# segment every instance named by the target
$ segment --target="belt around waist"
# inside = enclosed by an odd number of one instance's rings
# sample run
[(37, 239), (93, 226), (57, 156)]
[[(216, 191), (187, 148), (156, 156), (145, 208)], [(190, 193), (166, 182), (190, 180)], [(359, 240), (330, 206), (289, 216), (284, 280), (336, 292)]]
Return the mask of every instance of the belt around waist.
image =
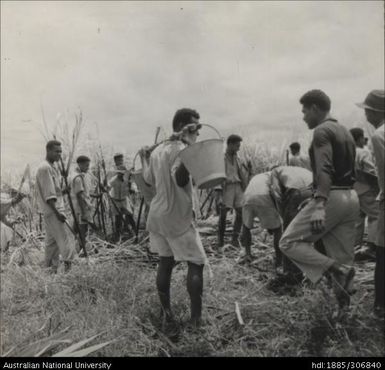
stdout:
[(241, 184), (241, 181), (230, 181), (226, 182), (226, 186), (227, 185)]
[(352, 190), (353, 188), (353, 186), (331, 186), (330, 190)]

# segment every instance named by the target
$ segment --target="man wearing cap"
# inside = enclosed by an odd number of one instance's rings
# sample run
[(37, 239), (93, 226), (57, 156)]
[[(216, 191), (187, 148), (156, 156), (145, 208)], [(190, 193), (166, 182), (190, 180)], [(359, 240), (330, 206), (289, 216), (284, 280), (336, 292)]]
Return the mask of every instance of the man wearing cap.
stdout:
[(187, 288), (191, 303), (191, 323), (194, 327), (200, 325), (201, 321), (203, 282), (203, 268), (207, 259), (198, 231), (194, 226), (192, 196), (192, 181), (189, 173), (178, 156), (179, 152), (188, 145), (192, 144), (196, 141), (200, 128), (198, 111), (187, 108), (182, 108), (175, 113), (172, 124), (174, 133), (170, 139), (157, 146), (150, 155), (145, 149), (140, 151), (144, 179), (147, 183), (155, 188), (155, 195), (151, 202), (147, 222), (147, 230), (149, 231), (151, 251), (158, 253), (160, 257), (156, 282), (164, 320), (169, 322), (173, 320), (170, 301), (170, 286), (172, 271), (176, 261), (184, 261), (188, 263), (187, 282)]
[(356, 237), (355, 246), (361, 246), (365, 227), (365, 219), (368, 218), (368, 236), (367, 240), (368, 246), (360, 249), (356, 252), (356, 256), (362, 255), (375, 256), (375, 242), (377, 231), (377, 224), (379, 212), (378, 203), (376, 200), (379, 192), (378, 181), (372, 155), (368, 149), (364, 148), (365, 143), (364, 132), (361, 128), (353, 128), (350, 131), (355, 141), (356, 147), (356, 180), (354, 187), (358, 195), (360, 204), (360, 215), (356, 225)]
[(45, 241), (45, 263), (46, 267), (51, 269), (53, 273), (56, 273), (59, 266), (59, 254), (64, 262), (64, 268), (67, 272), (71, 267), (71, 262), (75, 254), (75, 240), (70, 232), (65, 214), (63, 195), (61, 187), (61, 176), (54, 164), (61, 159), (62, 150), (60, 141), (53, 140), (46, 143), (46, 160), (41, 163), (38, 168), (36, 174), (37, 197), (40, 210), (44, 213), (45, 230), (46, 234)]
[(233, 134), (227, 138), (227, 147), (225, 155), (225, 165), (226, 179), (223, 185), (215, 188), (217, 203), (219, 207), (218, 236), (218, 251), (224, 246), (224, 238), (226, 227), (227, 212), (231, 209), (235, 209), (235, 217), (233, 227), (232, 244), (235, 246), (239, 246), (239, 242), (238, 238), (242, 225), (242, 216), (243, 194), (247, 185), (247, 175), (245, 174), (243, 165), (238, 155), (242, 140), (240, 136)]
[[(310, 129), (314, 129), (313, 138), (309, 151), (313, 177), (314, 194), (310, 202), (297, 214), (284, 233), (280, 242), (280, 250), (294, 262), (313, 283), (317, 283), (323, 276), (325, 272), (329, 272), (332, 278), (334, 291), (340, 308), (346, 307), (350, 302), (349, 293), (354, 275), (353, 263), (354, 259), (355, 224), (357, 220), (359, 211), (359, 203), (357, 195), (353, 188), (355, 177), (355, 143), (349, 131), (330, 115), (331, 102), (328, 96), (321, 90), (311, 90), (302, 96), (300, 100), (304, 120)], [(321, 239), (326, 251), (326, 255), (319, 252), (314, 248), (314, 243)]]
[(303, 155), (300, 153), (301, 147), (299, 143), (297, 142), (293, 142), (295, 143), (290, 144), (289, 149), (290, 147), (291, 156), (288, 163), (289, 166), (301, 167), (306, 169), (311, 170), (308, 158), (307, 158)]
[(385, 206), (384, 193), (385, 177), (384, 173), (385, 169), (385, 138), (384, 123), (385, 101), (385, 90), (372, 90), (367, 96), (364, 102), (357, 105), (365, 110), (366, 120), (376, 129), (371, 139), (378, 179), (378, 183), (380, 191), (377, 199), (379, 203), (379, 216), (377, 225), (376, 252), (375, 283), (375, 290), (374, 313), (383, 319), (385, 315), (384, 281), (385, 283), (385, 244), (384, 239), (385, 217)]
[(89, 186), (89, 182), (86, 177), (89, 169), (90, 163), (90, 159), (86, 156), (82, 155), (77, 158), (77, 167), (71, 181), (71, 190), (74, 208), (76, 213), (79, 227), (79, 235), (82, 241), (82, 245), (85, 245), (86, 241), (86, 236), (88, 229), (88, 225), (93, 223), (92, 217), (93, 211)]

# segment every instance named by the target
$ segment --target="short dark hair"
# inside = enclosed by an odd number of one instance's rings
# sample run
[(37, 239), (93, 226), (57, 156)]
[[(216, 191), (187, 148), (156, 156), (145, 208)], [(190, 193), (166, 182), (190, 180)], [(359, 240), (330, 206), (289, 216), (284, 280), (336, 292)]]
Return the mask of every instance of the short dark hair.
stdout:
[(235, 134), (231, 134), (227, 139), (227, 144), (231, 144), (240, 142), (242, 141), (242, 137), (239, 137), (241, 136)]
[(60, 142), (56, 140), (51, 140), (46, 143), (46, 150), (49, 151), (47, 150), (51, 150), (56, 146), (61, 146), (61, 142)]
[(177, 110), (174, 116), (172, 123), (173, 130), (174, 132), (178, 132), (186, 125), (191, 123), (191, 119), (192, 117), (197, 119), (201, 118), (198, 112), (192, 109), (188, 108), (183, 108), (178, 110)]
[(118, 159), (123, 158), (123, 154), (119, 153), (115, 154), (113, 157), (114, 161), (116, 161)]
[(294, 151), (300, 151), (301, 146), (300, 145), (298, 142), (292, 142), (294, 143), (290, 144), (289, 148), (293, 150)]
[(356, 142), (361, 138), (364, 138), (364, 133), (363, 129), (359, 128), (355, 127), (357, 128), (354, 128), (350, 129), (350, 132)]
[(90, 159), (90, 158), (84, 155), (82, 155), (78, 157), (76, 161), (78, 164), (88, 162), (92, 161)]
[(331, 102), (329, 97), (321, 90), (310, 90), (301, 97), (300, 102), (302, 105), (308, 108), (312, 106), (312, 105), (316, 105), (319, 109), (326, 112), (330, 111), (331, 107)]

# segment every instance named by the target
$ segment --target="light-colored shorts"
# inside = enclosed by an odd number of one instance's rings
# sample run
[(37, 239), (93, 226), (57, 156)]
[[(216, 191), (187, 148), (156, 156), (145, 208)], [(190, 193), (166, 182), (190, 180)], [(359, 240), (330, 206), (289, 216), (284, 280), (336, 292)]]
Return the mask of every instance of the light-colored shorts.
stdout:
[(253, 228), (254, 220), (256, 217), (259, 219), (261, 227), (268, 230), (275, 229), (279, 228), (281, 225), (281, 221), (280, 217), (278, 213), (274, 208), (270, 207), (263, 207), (257, 206), (253, 204), (246, 204), (242, 210), (242, 215), (243, 223), (247, 228), (251, 229)]
[(235, 183), (233, 184), (226, 184), (224, 189), (223, 196), (223, 201), (226, 207), (229, 208), (241, 208), (243, 204), (243, 192), (240, 183)]
[(207, 258), (198, 232), (192, 224), (189, 229), (182, 235), (175, 238), (167, 238), (157, 233), (151, 232), (149, 233), (150, 239), (150, 248), (152, 253), (158, 253), (160, 257), (171, 257), (173, 256), (176, 261), (185, 261), (200, 265), (206, 264)]

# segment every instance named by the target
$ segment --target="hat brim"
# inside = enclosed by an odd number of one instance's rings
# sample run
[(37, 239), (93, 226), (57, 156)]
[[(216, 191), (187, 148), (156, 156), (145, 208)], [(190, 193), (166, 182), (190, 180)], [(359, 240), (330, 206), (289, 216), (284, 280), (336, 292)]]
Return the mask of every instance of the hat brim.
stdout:
[(385, 110), (377, 109), (370, 106), (365, 103), (356, 103), (357, 106), (363, 109), (366, 109), (378, 112), (384, 112)]

